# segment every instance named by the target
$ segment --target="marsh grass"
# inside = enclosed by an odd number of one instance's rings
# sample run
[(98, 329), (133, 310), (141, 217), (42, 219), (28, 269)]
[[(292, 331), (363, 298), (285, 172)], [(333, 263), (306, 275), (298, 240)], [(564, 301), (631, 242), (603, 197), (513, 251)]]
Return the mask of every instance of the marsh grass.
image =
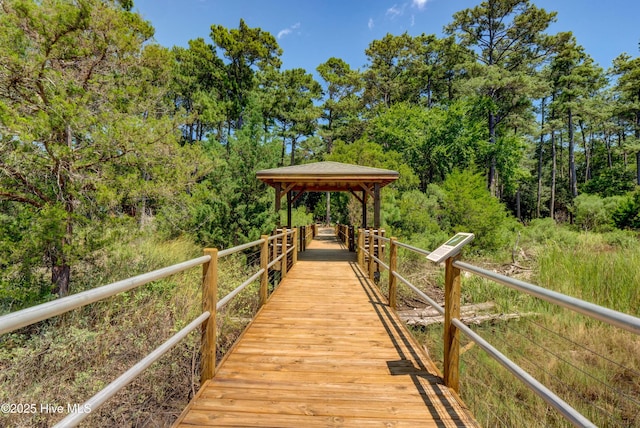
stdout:
[[(640, 337), (474, 276), (462, 275), (462, 304), (495, 301), (499, 312), (537, 313), (517, 320), (491, 323), (472, 328), (483, 337), (597, 425), (608, 427), (640, 427)], [(541, 234), (527, 232), (519, 249), (525, 258), (517, 262), (533, 269), (523, 279), (550, 289), (637, 316), (640, 305), (640, 244), (636, 235), (624, 232), (604, 234), (580, 233), (549, 225), (533, 225)], [(471, 346), (461, 357), (461, 396), (482, 426), (570, 427), (557, 411), (545, 403), (477, 346)], [(422, 288), (436, 295), (443, 286), (443, 273), (415, 259), (404, 262), (404, 267)], [(433, 326), (428, 328), (415, 328), (414, 333), (427, 345), (430, 355), (442, 368), (442, 326)], [(474, 263), (500, 271), (501, 266), (475, 259)], [(412, 299), (408, 290), (401, 290), (408, 303)], [(462, 337), (461, 348), (469, 341)]]
[[(65, 406), (69, 403), (82, 403), (123, 373), (201, 313), (201, 268), (197, 267), (23, 329), (0, 338), (0, 402), (21, 403), (47, 403)], [(85, 426), (170, 426), (199, 387), (199, 363), (200, 333), (196, 330), (124, 389), (86, 419)], [(133, 235), (131, 239), (94, 256), (92, 262), (78, 268), (74, 286), (77, 292), (201, 256), (203, 250), (185, 239), (164, 242), (144, 235)], [(219, 330), (218, 359), (230, 348), (257, 308), (257, 284), (252, 284), (239, 294), (218, 317)], [(248, 253), (224, 258), (219, 265), (219, 298), (224, 296), (256, 271), (254, 264), (255, 254)], [(29, 415), (0, 415), (0, 426), (30, 427), (51, 426), (63, 416), (38, 413)]]

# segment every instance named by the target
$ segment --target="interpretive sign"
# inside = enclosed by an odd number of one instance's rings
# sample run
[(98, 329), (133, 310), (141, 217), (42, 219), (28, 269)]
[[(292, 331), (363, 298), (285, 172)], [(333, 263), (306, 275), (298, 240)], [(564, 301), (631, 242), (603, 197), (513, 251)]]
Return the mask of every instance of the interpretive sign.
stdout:
[(444, 260), (456, 255), (460, 252), (461, 248), (474, 239), (474, 233), (457, 233), (457, 234), (435, 250), (428, 255), (426, 258), (436, 263), (439, 263)]

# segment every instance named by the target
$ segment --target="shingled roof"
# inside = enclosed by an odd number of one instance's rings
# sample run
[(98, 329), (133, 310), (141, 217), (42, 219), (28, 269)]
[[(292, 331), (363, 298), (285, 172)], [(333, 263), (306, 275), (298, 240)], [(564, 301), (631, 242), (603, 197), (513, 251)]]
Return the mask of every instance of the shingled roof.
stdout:
[(396, 171), (328, 161), (258, 171), (256, 175), (258, 179), (274, 187), (279, 184), (292, 191), (339, 191), (360, 190), (363, 186), (369, 188), (377, 182), (382, 187), (398, 179), (400, 174)]

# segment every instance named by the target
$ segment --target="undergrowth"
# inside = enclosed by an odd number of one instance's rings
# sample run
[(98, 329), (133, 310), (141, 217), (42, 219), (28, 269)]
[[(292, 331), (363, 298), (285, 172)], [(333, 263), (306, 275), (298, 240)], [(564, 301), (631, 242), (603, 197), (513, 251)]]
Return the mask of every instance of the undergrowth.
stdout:
[[(107, 385), (194, 319), (201, 314), (201, 268), (197, 267), (17, 331), (0, 337), (0, 403), (34, 403), (38, 411), (26, 414), (0, 414), (0, 426), (31, 427), (48, 427), (67, 414), (67, 405), (81, 404)], [(85, 426), (170, 426), (199, 388), (199, 366), (200, 332), (196, 330), (86, 419)], [(78, 271), (74, 285), (76, 291), (85, 290), (194, 258), (202, 254), (202, 249), (185, 239), (163, 242), (142, 234), (93, 257), (93, 262), (83, 265)], [(238, 295), (218, 317), (219, 332), (218, 361), (229, 349), (257, 308), (257, 287), (254, 283)], [(237, 255), (221, 260), (219, 267), (219, 298), (225, 295), (256, 271), (248, 260), (252, 255)], [(41, 411), (40, 405), (62, 406), (65, 414), (53, 414)]]
[[(489, 322), (471, 328), (597, 425), (613, 427), (621, 426), (640, 427), (640, 337), (510, 289), (506, 287), (463, 272), (461, 305), (491, 301), (497, 303), (495, 312), (524, 314), (519, 320)], [(476, 258), (472, 263), (501, 273), (512, 272), (515, 264), (520, 279), (575, 297), (636, 316), (640, 315), (640, 242), (636, 234), (620, 231), (598, 234), (573, 231), (542, 220), (524, 229), (514, 252), (513, 263), (497, 263)], [(485, 352), (461, 335), (460, 394), (482, 426), (519, 426), (542, 427), (570, 425), (558, 412), (537, 396)], [(400, 267), (401, 273), (437, 300), (443, 302), (444, 270), (426, 263), (423, 257), (406, 257)], [(443, 330), (441, 325), (413, 328), (414, 333), (426, 344), (432, 357), (441, 367), (443, 356), (442, 344)], [(400, 287), (401, 299), (408, 306), (418, 306), (414, 295), (406, 287)]]

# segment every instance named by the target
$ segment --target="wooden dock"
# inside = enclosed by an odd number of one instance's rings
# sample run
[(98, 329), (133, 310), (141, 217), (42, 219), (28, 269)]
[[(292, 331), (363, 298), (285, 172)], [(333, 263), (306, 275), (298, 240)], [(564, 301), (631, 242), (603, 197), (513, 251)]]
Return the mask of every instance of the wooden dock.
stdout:
[(362, 273), (357, 265), (354, 254), (347, 251), (329, 231), (323, 231), (300, 256), (299, 260), (218, 368), (213, 379), (205, 383), (174, 425), (180, 427), (206, 426), (261, 427), (452, 427), (478, 426), (457, 396), (442, 384), (438, 371), (418, 343), (414, 341), (384, 298)]

